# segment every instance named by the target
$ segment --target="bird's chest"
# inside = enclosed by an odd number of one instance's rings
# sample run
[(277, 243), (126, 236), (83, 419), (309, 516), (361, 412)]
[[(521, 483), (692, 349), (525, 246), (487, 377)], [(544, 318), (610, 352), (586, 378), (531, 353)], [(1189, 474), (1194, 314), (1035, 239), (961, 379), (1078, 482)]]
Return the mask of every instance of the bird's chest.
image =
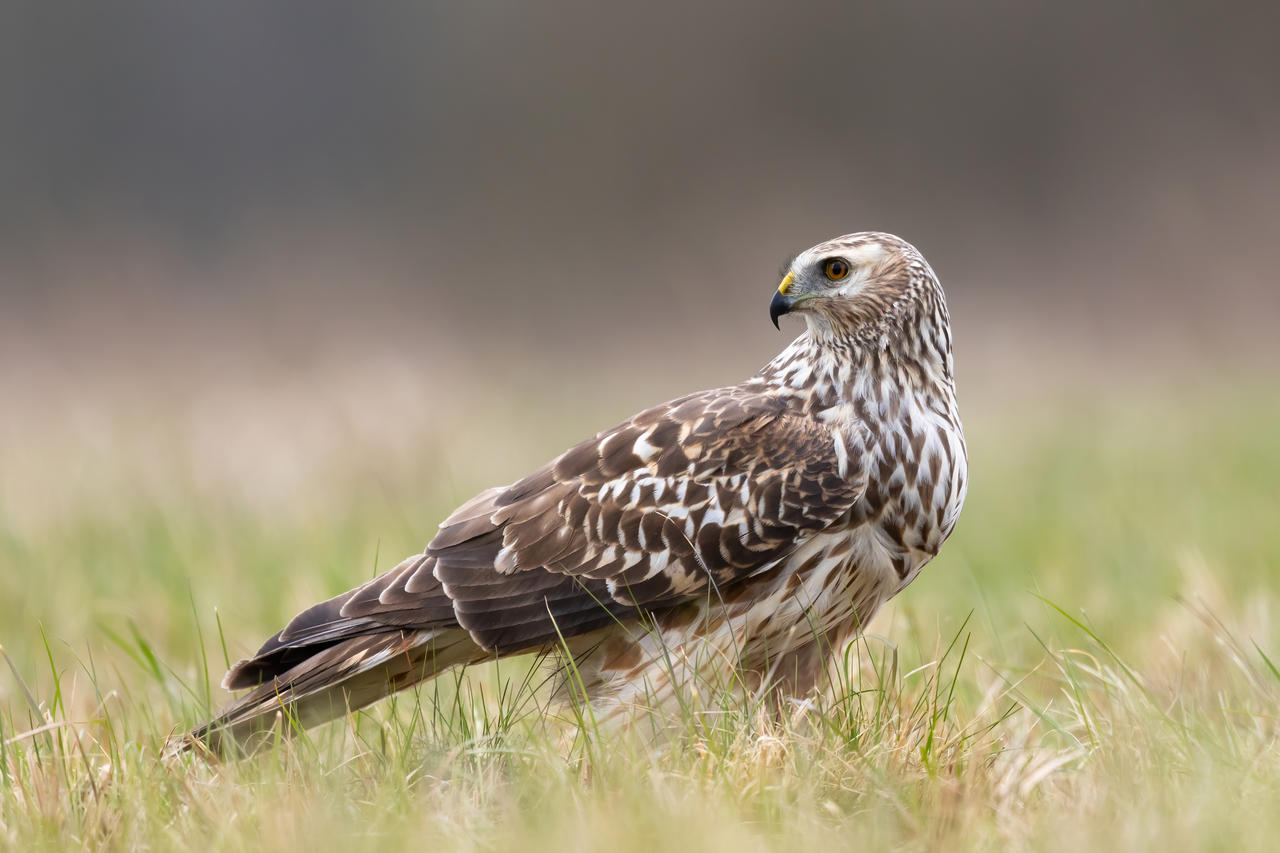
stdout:
[(909, 396), (900, 401), (891, 418), (871, 419), (865, 434), (865, 450), (867, 485), (863, 497), (851, 511), (848, 535), (866, 541), (864, 548), (881, 551), (903, 587), (937, 553), (956, 523), (966, 492), (967, 455), (958, 419), (946, 411)]

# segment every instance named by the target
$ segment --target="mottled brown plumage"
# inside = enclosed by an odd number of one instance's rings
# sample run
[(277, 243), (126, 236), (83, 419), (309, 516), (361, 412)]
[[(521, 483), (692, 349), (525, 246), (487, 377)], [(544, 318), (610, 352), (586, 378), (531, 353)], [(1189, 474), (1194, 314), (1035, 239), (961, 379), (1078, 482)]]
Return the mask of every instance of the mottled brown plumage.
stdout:
[(949, 323), (943, 293), (932, 271), (914, 248), (892, 235), (862, 232), (820, 244), (795, 257), (771, 308), (773, 315), (800, 313), (808, 329), (756, 375), (740, 385), (696, 393), (650, 409), (589, 438), (515, 484), (487, 490), (455, 510), (425, 550), (370, 583), (304, 611), (249, 659), (233, 666), (223, 686), (250, 691), (192, 737), (218, 746), (265, 729), (282, 709), (303, 726), (322, 722), (456, 665), (531, 651), (571, 652), (595, 701), (620, 709), (636, 702), (665, 701), (684, 679), (735, 667), (752, 686), (800, 696), (817, 685), (827, 657), (846, 642), (935, 555), (955, 524), (965, 493), (966, 454), (955, 400)]

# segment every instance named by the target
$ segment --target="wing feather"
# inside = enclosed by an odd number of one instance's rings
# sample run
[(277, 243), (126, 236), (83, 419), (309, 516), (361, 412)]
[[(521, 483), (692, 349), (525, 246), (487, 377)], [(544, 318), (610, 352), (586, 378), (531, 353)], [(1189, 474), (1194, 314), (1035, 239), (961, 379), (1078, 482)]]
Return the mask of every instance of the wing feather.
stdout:
[(774, 565), (807, 536), (839, 520), (860, 496), (865, 484), (859, 456), (826, 425), (789, 410), (776, 396), (750, 393), (739, 387), (695, 394), (645, 412), (578, 445), (509, 488), (491, 490), (446, 520), (427, 551), (463, 625), (480, 645), (495, 651), (517, 641), (534, 645), (649, 609), (675, 605), (707, 591), (736, 584)]
[(457, 509), (444, 523), (426, 550), (363, 586), (307, 609), (227, 675), (228, 688), (256, 686), (332, 649), (392, 631), (436, 631), (463, 628), (484, 651), (514, 653), (605, 626), (741, 583), (779, 563), (804, 538), (840, 519), (865, 488), (861, 453), (834, 438), (830, 427), (788, 409), (777, 397), (734, 387), (695, 394), (649, 410), (574, 447), (513, 485), (486, 490)]
[(267, 725), (279, 707), (289, 706), (304, 723), (319, 722), (451, 666), (492, 655), (517, 653), (616, 624), (646, 612), (675, 607), (709, 593), (742, 597), (750, 580), (774, 569), (802, 540), (845, 516), (865, 488), (864, 451), (847, 443), (827, 425), (788, 408), (782, 399), (741, 386), (692, 395), (646, 411), (580, 444), (513, 485), (486, 490), (461, 506), (445, 521), (427, 549), (369, 583), (303, 611), (250, 658), (233, 666), (223, 684), (230, 689), (254, 688), (194, 737), (216, 745), (224, 732), (237, 740)]

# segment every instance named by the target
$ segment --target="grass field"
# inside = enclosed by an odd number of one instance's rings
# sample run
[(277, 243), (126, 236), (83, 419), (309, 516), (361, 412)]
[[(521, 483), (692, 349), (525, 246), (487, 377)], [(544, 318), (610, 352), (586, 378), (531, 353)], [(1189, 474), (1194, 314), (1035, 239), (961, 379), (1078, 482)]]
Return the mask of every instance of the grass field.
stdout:
[[(973, 485), (958, 531), (940, 557), (850, 652), (843, 685), (819, 704), (781, 720), (741, 707), (661, 721), (663, 737), (596, 729), (562, 708), (545, 713), (534, 662), (511, 661), (434, 684), (232, 766), (160, 757), (165, 740), (227, 698), (216, 686), (227, 661), (248, 652), (300, 607), (345, 588), (419, 549), (452, 505), (492, 481), (511, 478), (612, 417), (606, 412), (545, 410), (512, 426), (532, 400), (462, 406), (389, 449), (354, 430), (310, 444), (305, 423), (292, 443), (252, 433), (201, 435), (198, 418), (147, 415), (4, 429), (0, 455), (0, 757), (0, 848), (263, 849), (763, 850), (768, 849), (1273, 849), (1280, 832), (1280, 498), (1280, 399), (1266, 382), (1031, 402), (965, 400)], [(228, 475), (223, 438), (245, 449), (247, 470)], [(484, 449), (493, 436), (514, 436), (501, 458)]]

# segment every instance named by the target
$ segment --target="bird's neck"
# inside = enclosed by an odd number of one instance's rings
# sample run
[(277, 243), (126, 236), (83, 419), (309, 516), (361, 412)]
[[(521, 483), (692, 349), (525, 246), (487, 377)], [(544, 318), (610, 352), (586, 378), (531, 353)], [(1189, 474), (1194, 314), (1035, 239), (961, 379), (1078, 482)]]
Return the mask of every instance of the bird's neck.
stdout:
[(955, 393), (949, 326), (944, 312), (899, 319), (893, 324), (875, 328), (843, 329), (831, 323), (810, 321), (808, 328), (754, 377), (807, 410), (821, 410), (845, 404), (878, 408), (888, 400), (909, 393), (926, 399), (921, 402), (950, 409), (954, 407)]

